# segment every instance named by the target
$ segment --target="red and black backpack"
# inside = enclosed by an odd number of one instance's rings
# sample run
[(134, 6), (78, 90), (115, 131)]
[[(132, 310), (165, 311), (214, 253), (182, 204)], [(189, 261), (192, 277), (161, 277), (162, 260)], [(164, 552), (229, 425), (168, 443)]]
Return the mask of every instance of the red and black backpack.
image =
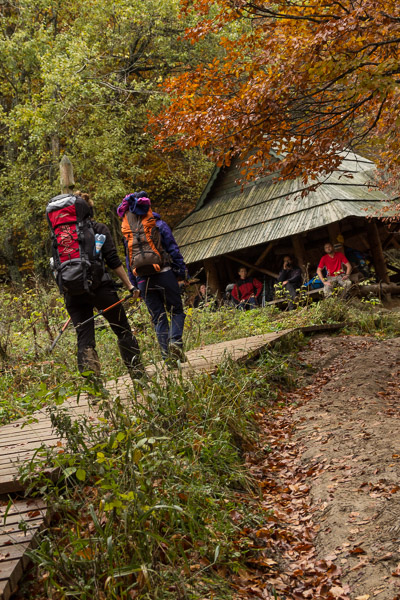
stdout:
[(95, 234), (91, 220), (92, 210), (85, 200), (79, 196), (68, 194), (62, 194), (51, 199), (46, 208), (46, 215), (51, 230), (52, 242), (52, 252), (57, 283), (61, 292), (71, 295), (77, 295), (94, 290), (100, 283), (105, 272), (104, 265), (101, 255), (96, 255), (95, 242)]

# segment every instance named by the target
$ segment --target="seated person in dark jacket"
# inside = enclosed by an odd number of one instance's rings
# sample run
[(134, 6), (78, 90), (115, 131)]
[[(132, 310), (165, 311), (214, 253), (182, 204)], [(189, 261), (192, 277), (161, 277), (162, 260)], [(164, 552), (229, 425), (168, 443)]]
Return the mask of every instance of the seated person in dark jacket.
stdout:
[(195, 296), (193, 303), (193, 308), (204, 308), (208, 307), (215, 311), (216, 305), (215, 299), (212, 295), (207, 289), (206, 284), (200, 284), (198, 295)]
[(248, 277), (247, 271), (246, 267), (240, 267), (238, 272), (239, 276), (239, 280), (236, 282), (232, 292), (232, 297), (237, 309), (248, 310), (258, 306), (258, 298), (262, 290), (262, 283), (254, 277)]
[(281, 270), (278, 276), (278, 282), (282, 283), (282, 285), (289, 293), (292, 299), (294, 299), (296, 295), (296, 290), (300, 288), (302, 284), (303, 278), (301, 269), (298, 267), (293, 259), (290, 255), (285, 255), (283, 259), (283, 265)]

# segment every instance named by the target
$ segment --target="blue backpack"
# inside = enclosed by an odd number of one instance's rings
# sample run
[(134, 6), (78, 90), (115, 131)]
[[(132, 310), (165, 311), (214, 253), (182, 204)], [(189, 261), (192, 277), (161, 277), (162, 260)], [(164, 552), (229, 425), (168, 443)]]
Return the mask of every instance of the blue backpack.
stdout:
[(303, 284), (303, 287), (305, 287), (309, 289), (318, 289), (323, 287), (323, 284), (318, 275), (316, 275), (308, 281)]

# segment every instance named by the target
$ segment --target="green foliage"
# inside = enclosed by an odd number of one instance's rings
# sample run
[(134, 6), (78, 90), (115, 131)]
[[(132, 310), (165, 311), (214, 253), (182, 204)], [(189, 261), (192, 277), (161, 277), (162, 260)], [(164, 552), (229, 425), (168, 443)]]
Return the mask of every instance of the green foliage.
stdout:
[[(240, 551), (236, 543), (240, 530), (264, 516), (246, 504), (246, 498), (253, 495), (255, 488), (241, 457), (243, 449), (257, 446), (257, 431), (255, 414), (261, 405), (269, 406), (276, 396), (275, 383), (287, 381), (288, 364), (284, 355), (275, 352), (265, 354), (251, 371), (227, 361), (214, 376), (198, 375), (189, 381), (173, 374), (165, 381), (157, 376), (144, 388), (142, 396), (133, 395), (128, 403), (115, 398), (102, 404), (104, 418), (96, 424), (86, 418), (73, 422), (62, 406), (50, 408), (53, 421), (67, 445), (62, 452), (55, 448), (25, 467), (25, 477), (41, 495), (46, 491), (47, 501), (61, 517), (59, 525), (48, 532), (37, 549), (30, 554), (39, 566), (39, 576), (45, 575), (45, 592), (56, 600), (64, 598), (67, 588), (69, 597), (87, 600), (96, 597), (112, 600), (130, 598), (152, 599), (203, 598), (218, 590), (218, 598), (232, 598), (227, 582), (219, 578), (221, 567), (235, 572), (251, 549)], [(43, 461), (59, 469), (60, 475), (56, 484), (36, 471), (37, 465), (43, 466)]]
[[(92, 391), (75, 370), (75, 334), (68, 329), (51, 357), (45, 351), (67, 317), (55, 290), (36, 283), (31, 289), (13, 288), (0, 290), (0, 301), (3, 309), (0, 327), (1, 368), (0, 383), (0, 421), (5, 423), (45, 405), (66, 447), (40, 450), (32, 462), (24, 465), (23, 476), (28, 484), (54, 508), (55, 527), (47, 532), (32, 556), (39, 569), (40, 592), (57, 600), (67, 598), (114, 600), (135, 598), (146, 600), (217, 597), (222, 599), (233, 597), (228, 574), (238, 571), (255, 550), (240, 539), (245, 528), (264, 521), (267, 514), (257, 501), (257, 491), (242, 458), (249, 448), (261, 454), (272, 449), (266, 444), (258, 445), (257, 415), (260, 409), (272, 410), (282, 402), (280, 390), (294, 387), (297, 375), (296, 351), (305, 338), (299, 333), (291, 334), (262, 355), (250, 368), (227, 360), (214, 375), (200, 374), (189, 380), (171, 372), (166, 380), (159, 372), (127, 401), (117, 397), (101, 400), (102, 418), (97, 423), (82, 416), (73, 422), (63, 401), (75, 392)], [(185, 336), (188, 349), (210, 343), (313, 324), (343, 322), (348, 333), (366, 335), (400, 335), (399, 314), (364, 303), (332, 298), (283, 313), (274, 307), (243, 312), (232, 309), (188, 309)], [(115, 335), (103, 324), (95, 332), (105, 379), (113, 379), (125, 373), (118, 353)], [(146, 307), (126, 306), (147, 364), (160, 358)], [(58, 468), (60, 475), (55, 482), (40, 469), (45, 465)]]
[(125, 194), (134, 188), (145, 187), (159, 209), (173, 203), (175, 215), (190, 209), (200, 191), (209, 169), (208, 162), (196, 151), (162, 156), (154, 151), (152, 137), (146, 131), (147, 111), (163, 104), (166, 100), (159, 86), (166, 75), (178, 69), (196, 64), (199, 56), (214, 53), (212, 42), (195, 49), (181, 37), (186, 23), (178, 19), (178, 0), (155, 1), (100, 0), (92, 3), (18, 0), (2, 7), (0, 35), (0, 181), (2, 222), (0, 226), (0, 258), (9, 266), (44, 271), (49, 248), (48, 232), (43, 213), (47, 200), (59, 192), (58, 163), (61, 155), (66, 151), (74, 164), (77, 189), (84, 189), (92, 194), (97, 205), (97, 216), (111, 224), (115, 208)]
[[(31, 288), (12, 287), (0, 289), (0, 302), (2, 309), (0, 324), (0, 423), (5, 423), (32, 412), (48, 402), (48, 391), (61, 394), (73, 394), (82, 387), (82, 379), (76, 368), (76, 337), (72, 326), (68, 327), (52, 353), (48, 353), (49, 347), (68, 317), (63, 300), (59, 297), (54, 285), (48, 287), (35, 281)], [(283, 311), (271, 306), (244, 312), (226, 306), (217, 310), (188, 308), (185, 326), (185, 345), (188, 350), (213, 343), (308, 325), (339, 322), (348, 323), (347, 330), (355, 334), (398, 335), (400, 331), (400, 321), (398, 313), (387, 311), (382, 307), (354, 300), (346, 301), (333, 297), (326, 300), (303, 306), (291, 311)], [(97, 318), (96, 340), (104, 380), (110, 380), (125, 374), (126, 370), (119, 354), (115, 336), (105, 321)], [(138, 307), (125, 303), (128, 317), (138, 339), (145, 364), (154, 363), (161, 359), (155, 335), (146, 307), (142, 304)]]

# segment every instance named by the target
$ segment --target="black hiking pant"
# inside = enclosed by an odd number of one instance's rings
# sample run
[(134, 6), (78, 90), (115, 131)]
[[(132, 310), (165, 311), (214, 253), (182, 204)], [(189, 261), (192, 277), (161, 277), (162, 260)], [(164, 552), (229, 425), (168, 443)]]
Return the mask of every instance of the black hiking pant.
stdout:
[[(64, 295), (67, 310), (75, 327), (86, 320), (93, 316), (93, 308), (100, 310), (104, 309), (117, 302), (119, 298), (111, 283), (103, 283), (92, 294), (86, 293), (75, 296)], [(118, 340), (120, 354), (129, 372), (140, 362), (140, 352), (137, 340), (131, 330), (123, 305), (121, 304), (103, 314), (109, 323)], [(87, 370), (94, 370), (87, 358), (93, 353), (87, 351), (92, 348), (95, 354), (95, 332), (94, 319), (84, 326), (77, 329), (78, 363), (78, 368), (81, 373)]]

